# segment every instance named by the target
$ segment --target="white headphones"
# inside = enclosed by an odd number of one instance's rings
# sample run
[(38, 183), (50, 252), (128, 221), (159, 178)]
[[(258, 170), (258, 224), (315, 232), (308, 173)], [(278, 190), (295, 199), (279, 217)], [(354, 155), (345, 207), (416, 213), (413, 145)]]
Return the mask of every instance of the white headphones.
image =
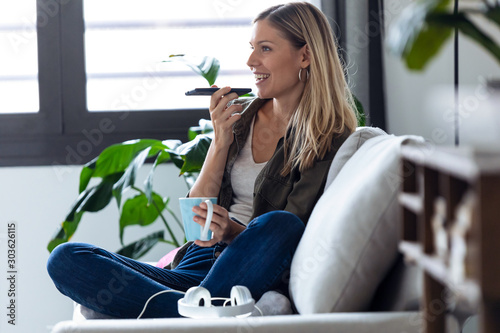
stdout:
[[(229, 300), (228, 298), (212, 298), (209, 291), (205, 288), (201, 287), (193, 287), (188, 290), (183, 298), (178, 301), (178, 308), (179, 314), (185, 317), (198, 318), (234, 317), (235, 316), (250, 315), (255, 307), (255, 302), (250, 293), (247, 287), (238, 285), (232, 287)], [(215, 306), (211, 304), (211, 300), (221, 300), (225, 301), (223, 306)], [(225, 306), (228, 301), (232, 302), (230, 306)]]

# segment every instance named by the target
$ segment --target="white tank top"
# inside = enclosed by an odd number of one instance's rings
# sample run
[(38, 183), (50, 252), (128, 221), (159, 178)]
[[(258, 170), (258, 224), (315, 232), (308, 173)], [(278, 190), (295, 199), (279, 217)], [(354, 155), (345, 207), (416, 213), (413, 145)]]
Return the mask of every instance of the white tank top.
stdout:
[(267, 162), (257, 163), (254, 160), (252, 152), (252, 147), (253, 129), (255, 120), (255, 116), (251, 123), (249, 135), (243, 148), (237, 157), (231, 172), (231, 181), (233, 192), (233, 201), (229, 209), (229, 215), (246, 225), (248, 224), (252, 213), (254, 187), (256, 178)]

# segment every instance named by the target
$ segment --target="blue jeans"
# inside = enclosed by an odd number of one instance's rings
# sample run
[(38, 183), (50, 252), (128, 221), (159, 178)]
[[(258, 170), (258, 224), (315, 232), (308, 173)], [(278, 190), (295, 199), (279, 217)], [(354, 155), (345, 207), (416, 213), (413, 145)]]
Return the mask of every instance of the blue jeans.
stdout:
[[(200, 247), (194, 244), (190, 246), (184, 258), (176, 268), (171, 270), (160, 268), (119, 255), (88, 244), (78, 243), (64, 243), (55, 248), (49, 258), (47, 265), (48, 272), (58, 290), (75, 301), (97, 312), (120, 318), (137, 318), (149, 297), (160, 291), (169, 289), (185, 291), (191, 287), (200, 285), (208, 289), (213, 297), (229, 297), (232, 286), (242, 285), (247, 287), (256, 301), (267, 291), (275, 289), (286, 289), (288, 282), (288, 274), (292, 258), (304, 230), (304, 223), (292, 213), (281, 211), (274, 211), (263, 215), (250, 222), (247, 228), (228, 245), (219, 243), (212, 247)], [(177, 292), (168, 292), (151, 299), (143, 318), (178, 317), (177, 302), (184, 295)]]

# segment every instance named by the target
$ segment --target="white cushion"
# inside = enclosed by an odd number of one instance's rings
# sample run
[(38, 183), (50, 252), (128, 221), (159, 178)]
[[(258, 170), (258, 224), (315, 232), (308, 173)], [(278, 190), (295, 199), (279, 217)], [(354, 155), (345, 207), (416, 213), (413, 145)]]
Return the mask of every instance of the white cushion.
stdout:
[(376, 136), (383, 135), (387, 135), (387, 133), (380, 128), (372, 127), (358, 127), (355, 132), (352, 133), (341, 146), (337, 152), (333, 161), (332, 162), (327, 178), (325, 186), (325, 190), (330, 185), (333, 180), (338, 174), (345, 164), (360, 147), (369, 139)]
[(315, 206), (292, 262), (290, 282), (290, 296), (300, 314), (357, 311), (362, 311), (367, 308), (377, 287), (396, 258), (399, 224), (399, 211), (396, 198), (400, 183), (399, 170), (400, 146), (406, 140), (423, 141), (421, 137), (382, 135), (367, 140), (347, 162)]

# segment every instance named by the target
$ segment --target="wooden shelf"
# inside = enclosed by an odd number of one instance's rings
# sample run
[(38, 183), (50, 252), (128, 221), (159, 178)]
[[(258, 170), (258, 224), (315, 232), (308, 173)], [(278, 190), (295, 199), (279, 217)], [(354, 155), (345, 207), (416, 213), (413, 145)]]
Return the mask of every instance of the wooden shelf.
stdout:
[(456, 301), (466, 303), (469, 308), (479, 304), (480, 298), (480, 287), (476, 280), (470, 279), (465, 279), (459, 282), (454, 282), (450, 277), (452, 274), (448, 266), (444, 263), (443, 259), (436, 256), (431, 256), (424, 253), (420, 244), (413, 242), (406, 242), (404, 241), (399, 244), (399, 251), (404, 254), (405, 259), (416, 264), (435, 279), (442, 282), (447, 287), (454, 292)]
[(400, 193), (398, 197), (398, 198), (400, 205), (408, 209), (412, 212), (416, 214), (420, 214), (422, 213), (423, 205), (421, 197), (417, 194), (409, 193)]
[(500, 331), (500, 254), (500, 224), (498, 220), (500, 215), (500, 150), (480, 151), (467, 148), (449, 148), (437, 147), (426, 144), (411, 144), (402, 147), (402, 164), (401, 173), (403, 180), (398, 200), (402, 208), (403, 223), (402, 238), (399, 248), (409, 263), (420, 266), (424, 273), (423, 303), (424, 318), (433, 318), (425, 322), (425, 332), (430, 333), (446, 332), (445, 311), (436, 314), (435, 303), (440, 302), (447, 306), (450, 300), (443, 296), (450, 290), (455, 297), (454, 301), (467, 303), (467, 309), (480, 309), (481, 332), (491, 333)]
[(467, 180), (473, 181), (477, 178), (479, 174), (488, 174), (500, 172), (500, 150), (496, 149), (484, 150), (479, 150), (467, 147), (438, 147), (428, 144), (410, 144), (402, 148), (402, 154), (403, 158), (413, 162), (419, 164), (423, 161), (426, 166), (435, 169), (442, 170), (446, 170), (446, 173)]

